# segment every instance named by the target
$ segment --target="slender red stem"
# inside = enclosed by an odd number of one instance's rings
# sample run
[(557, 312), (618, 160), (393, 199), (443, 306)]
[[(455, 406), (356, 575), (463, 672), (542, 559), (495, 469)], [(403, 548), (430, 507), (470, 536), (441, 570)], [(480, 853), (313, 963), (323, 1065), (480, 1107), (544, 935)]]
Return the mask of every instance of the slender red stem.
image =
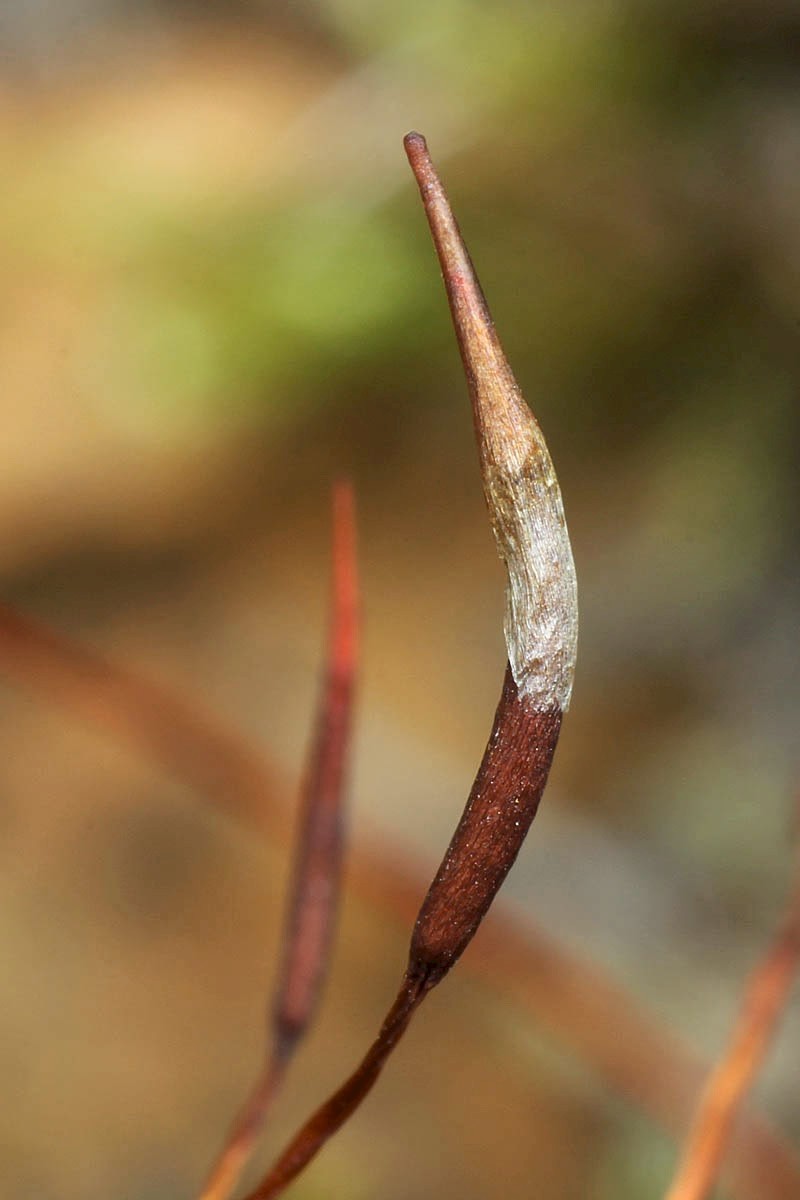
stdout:
[(0, 602), (0, 663), (4, 674), (63, 703), (66, 708), (111, 733), (139, 753), (145, 754), (181, 781), (209, 796), (220, 808), (261, 827), (272, 837), (280, 832), (275, 798), (281, 787), (261, 754), (238, 732), (194, 700), (104, 657), (99, 652)]
[(274, 1048), (254, 1086), (244, 1102), (231, 1125), (224, 1144), (209, 1173), (201, 1194), (201, 1200), (222, 1200), (232, 1194), (251, 1156), (273, 1103), (283, 1083), (289, 1061)]
[(304, 1032), (314, 1013), (327, 963), (339, 899), (343, 840), (343, 802), (358, 657), (358, 588), (356, 568), (354, 501), (350, 484), (338, 483), (333, 492), (333, 548), (329, 647), (315, 734), (304, 784), (295, 863), (284, 940), (284, 953), (274, 1005), (275, 1036), (286, 1052)]
[(294, 1051), (313, 1018), (328, 967), (340, 888), (343, 840), (343, 803), (358, 655), (358, 589), (355, 540), (354, 499), (350, 483), (339, 482), (333, 492), (332, 572), (328, 646), (322, 690), (303, 791), (296, 852), (284, 936), (283, 953), (275, 990), (272, 1013), (272, 1045), (259, 1078), (232, 1125), (201, 1194), (200, 1200), (225, 1200), (231, 1194), (254, 1149)]
[(780, 925), (762, 960), (755, 969), (745, 989), (740, 1012), (726, 1050), (707, 1081), (673, 1181), (665, 1200), (705, 1200), (716, 1181), (738, 1112), (766, 1055), (786, 1006), (800, 965), (800, 868), (799, 864)]

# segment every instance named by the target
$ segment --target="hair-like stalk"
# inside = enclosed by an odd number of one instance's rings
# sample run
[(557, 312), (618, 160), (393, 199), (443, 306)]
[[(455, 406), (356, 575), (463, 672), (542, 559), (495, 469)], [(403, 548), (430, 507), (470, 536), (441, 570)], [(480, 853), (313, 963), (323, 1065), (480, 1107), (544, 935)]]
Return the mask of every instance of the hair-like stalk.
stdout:
[(665, 1200), (706, 1200), (716, 1182), (739, 1110), (765, 1057), (786, 1007), (800, 966), (800, 862), (798, 858), (794, 871), (790, 891), (779, 926), (762, 959), (753, 972), (745, 989), (739, 1015), (727, 1046), (705, 1086), (672, 1183)]
[(499, 551), (507, 566), (509, 581), (505, 629), (509, 660), (489, 742), (462, 816), (418, 916), (412, 936), (407, 968), (395, 1001), (377, 1037), (357, 1069), (300, 1129), (248, 1200), (268, 1200), (282, 1192), (367, 1095), (423, 998), (448, 973), (471, 939), (518, 854), (544, 790), (572, 687), (577, 637), (577, 607), (575, 575), (558, 484), (541, 431), (522, 398), (498, 339), (481, 289), (423, 137), (413, 132), (404, 139), (407, 154), (421, 191), (443, 274), (470, 390), (485, 495)]
[(192, 696), (175, 690), (103, 655), (99, 651), (0, 601), (0, 673), (26, 687), (62, 704), (69, 713), (82, 718), (160, 766), (190, 788), (195, 788), (223, 811), (258, 828), (270, 838), (281, 835), (281, 823), (276, 814), (276, 795), (282, 791), (282, 781), (256, 748), (242, 734)]
[(315, 733), (304, 783), (293, 881), (287, 914), (283, 959), (274, 1005), (274, 1032), (283, 1057), (290, 1055), (314, 1016), (326, 970), (337, 911), (341, 877), (343, 837), (343, 806), (358, 661), (358, 585), (356, 559), (354, 502), (351, 484), (340, 481), (333, 490), (333, 548), (328, 652)]
[(272, 1006), (270, 1045), (261, 1073), (235, 1119), (201, 1193), (200, 1200), (224, 1200), (231, 1195), (254, 1148), (294, 1052), (314, 1016), (329, 961), (340, 888), (343, 839), (343, 804), (358, 656), (358, 592), (353, 491), (349, 483), (343, 481), (334, 486), (332, 501), (332, 565), (328, 649), (315, 730), (302, 792), (299, 824), (280, 966)]

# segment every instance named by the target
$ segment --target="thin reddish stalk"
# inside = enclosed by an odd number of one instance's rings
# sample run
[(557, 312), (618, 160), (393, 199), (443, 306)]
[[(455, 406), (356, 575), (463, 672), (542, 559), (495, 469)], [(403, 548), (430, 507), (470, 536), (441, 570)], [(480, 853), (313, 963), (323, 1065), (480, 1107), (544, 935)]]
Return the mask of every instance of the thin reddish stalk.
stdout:
[(271, 1045), (259, 1078), (235, 1120), (201, 1194), (200, 1200), (225, 1200), (231, 1194), (252, 1153), (293, 1054), (313, 1018), (327, 971), (340, 890), (343, 840), (343, 801), (358, 656), (358, 592), (353, 491), (349, 483), (339, 482), (333, 492), (332, 569), (328, 650), (315, 730), (304, 783), (299, 826), (281, 962), (273, 999)]
[(288, 1063), (274, 1048), (271, 1058), (266, 1063), (252, 1090), (241, 1107), (229, 1130), (226, 1140), (209, 1174), (201, 1195), (201, 1200), (222, 1200), (232, 1194), (242, 1173), (250, 1159), (267, 1117), (284, 1079)]
[(800, 870), (798, 866), (780, 925), (766, 953), (748, 981), (737, 1021), (725, 1052), (708, 1079), (689, 1133), (674, 1179), (665, 1200), (705, 1200), (715, 1183), (741, 1106), (765, 1057), (786, 1007), (800, 963)]
[(156, 762), (181, 781), (209, 796), (216, 804), (240, 818), (265, 827), (270, 836), (278, 833), (276, 798), (279, 786), (265, 759), (245, 738), (195, 701), (106, 658), (93, 649), (0, 602), (0, 664), (4, 673), (25, 686), (60, 701), (68, 710), (101, 727)]
[[(504, 903), (494, 909), (462, 963), (462, 969), (491, 991), (497, 1002), (511, 1005), (562, 1043), (614, 1090), (676, 1138), (685, 1130), (704, 1077), (703, 1064), (681, 1039), (647, 1012), (605, 973), (548, 935), (527, 913), (518, 916)], [(257, 749), (183, 693), (173, 692), (65, 636), (0, 604), (0, 669), (37, 693), (110, 732), (169, 771), (175, 778), (245, 823), (261, 828), (282, 845), (287, 825), (278, 799), (287, 787)], [(731, 1192), (740, 1200), (782, 1200), (800, 1194), (800, 1160), (785, 1139), (762, 1115), (743, 1111), (725, 1170)], [(427, 882), (417, 866), (374, 837), (354, 846), (348, 876), (353, 892), (377, 916), (405, 929), (414, 920)]]
[(283, 1054), (291, 1053), (313, 1017), (327, 965), (340, 892), (343, 833), (343, 802), (358, 657), (358, 596), (353, 495), (350, 486), (343, 483), (336, 486), (333, 498), (333, 546), (329, 648), (314, 740), (304, 786), (294, 871), (284, 939), (284, 952), (274, 1004), (274, 1032)]
[(322, 1147), (342, 1126), (355, 1111), (374, 1086), (387, 1060), (402, 1036), (429, 988), (424, 977), (413, 978), (407, 975), (373, 1043), (357, 1068), (299, 1130), (265, 1178), (247, 1200), (266, 1200), (281, 1193), (311, 1161)]

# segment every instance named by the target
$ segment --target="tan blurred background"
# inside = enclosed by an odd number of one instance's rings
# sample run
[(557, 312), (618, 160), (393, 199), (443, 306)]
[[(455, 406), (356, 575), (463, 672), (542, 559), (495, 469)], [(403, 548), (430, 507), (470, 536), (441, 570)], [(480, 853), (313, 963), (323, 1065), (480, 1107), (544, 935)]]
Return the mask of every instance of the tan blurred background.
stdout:
[[(0, 10), (0, 558), (3, 598), (210, 704), (263, 748), (294, 794), (314, 702), (324, 625), (330, 480), (349, 471), (358, 490), (366, 630), (351, 826), (381, 833), (432, 871), (460, 811), (488, 731), (502, 676), (502, 577), (483, 512), (466, 396), (433, 252), (400, 140), (409, 127), (422, 129), (444, 174), (516, 373), (545, 430), (560, 474), (579, 573), (582, 623), (578, 678), (549, 793), (507, 891), (568, 946), (599, 963), (706, 1055), (721, 1046), (742, 980), (774, 922), (789, 870), (798, 761), (798, 472), (800, 357), (800, 13), (791, 2), (408, 3), (399, 7), (352, 0), (210, 4), (112, 0), (7, 0)], [(45, 1200), (179, 1200), (191, 1197), (258, 1062), (286, 868), (286, 845), (265, 847), (121, 745), (3, 677), (0, 792), (0, 1195)], [(567, 1050), (456, 973), (430, 1001), (369, 1103), (296, 1188), (298, 1197), (632, 1199), (664, 1190), (675, 1148)], [(348, 897), (324, 1012), (299, 1061), (259, 1162), (351, 1066), (378, 1024), (403, 967), (407, 935)], [(770, 1114), (800, 1139), (797, 1075), (800, 1014), (796, 1000), (757, 1095)]]

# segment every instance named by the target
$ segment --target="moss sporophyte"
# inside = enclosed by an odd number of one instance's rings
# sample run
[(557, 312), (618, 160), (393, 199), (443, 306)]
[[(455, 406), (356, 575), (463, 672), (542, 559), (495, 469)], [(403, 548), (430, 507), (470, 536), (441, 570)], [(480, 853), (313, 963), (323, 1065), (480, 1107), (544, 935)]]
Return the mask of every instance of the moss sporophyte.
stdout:
[(420, 133), (409, 133), (404, 146), (420, 190), (443, 276), (470, 394), (485, 498), (497, 546), (508, 572), (505, 630), (508, 661), (490, 738), (467, 804), (415, 922), (406, 970), (397, 995), (374, 1042), (355, 1071), (299, 1130), (248, 1200), (267, 1200), (283, 1191), (367, 1095), (423, 998), (443, 979), (469, 943), (516, 858), (541, 800), (572, 689), (577, 643), (577, 592), (574, 566), (558, 482), (541, 430), (524, 400), (501, 347), (488, 307), (444, 190)]

